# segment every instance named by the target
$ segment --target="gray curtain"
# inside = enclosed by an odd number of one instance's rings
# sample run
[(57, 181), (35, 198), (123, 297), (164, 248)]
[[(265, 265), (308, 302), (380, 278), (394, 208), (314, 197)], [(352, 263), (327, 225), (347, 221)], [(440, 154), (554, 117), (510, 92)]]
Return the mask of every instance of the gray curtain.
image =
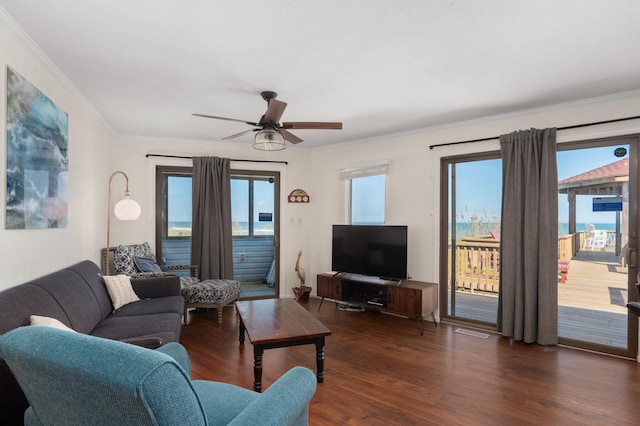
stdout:
[(558, 340), (557, 333), (558, 314), (557, 295), (558, 276), (557, 267), (558, 201), (556, 147), (556, 128), (541, 130), (533, 129), (500, 136), (503, 181), (500, 260), (500, 287), (497, 326), (503, 336), (528, 343), (536, 342), (543, 345), (556, 345)]
[(230, 160), (216, 157), (194, 157), (193, 161), (192, 226), (191, 251), (191, 263), (199, 266), (201, 280), (210, 279), (233, 279), (232, 238), (230, 168)]

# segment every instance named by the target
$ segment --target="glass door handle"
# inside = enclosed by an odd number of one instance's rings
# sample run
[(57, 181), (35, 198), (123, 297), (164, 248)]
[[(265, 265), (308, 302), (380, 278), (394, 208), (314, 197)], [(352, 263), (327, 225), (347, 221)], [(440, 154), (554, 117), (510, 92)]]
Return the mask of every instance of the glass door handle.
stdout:
[(633, 248), (628, 247), (626, 251), (627, 265), (628, 267), (632, 268), (636, 268), (637, 266), (637, 251)]

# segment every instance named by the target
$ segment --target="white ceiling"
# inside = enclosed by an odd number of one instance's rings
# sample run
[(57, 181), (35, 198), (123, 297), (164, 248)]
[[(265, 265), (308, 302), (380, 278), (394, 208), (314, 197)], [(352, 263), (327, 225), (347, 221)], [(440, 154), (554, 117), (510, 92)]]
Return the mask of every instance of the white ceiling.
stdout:
[[(278, 99), (289, 104), (282, 121), (343, 121), (343, 130), (303, 130), (292, 132), (306, 141), (297, 146), (309, 148), (374, 137), (640, 89), (640, 1), (634, 0), (477, 0), (282, 0), (274, 1), (252, 0), (91, 0), (0, 0), (2, 6), (102, 115), (117, 134), (167, 138), (214, 140), (251, 128), (245, 124), (193, 117), (196, 112), (257, 122), (267, 106), (258, 93), (266, 89), (278, 92)], [(250, 145), (251, 133), (232, 142)]]

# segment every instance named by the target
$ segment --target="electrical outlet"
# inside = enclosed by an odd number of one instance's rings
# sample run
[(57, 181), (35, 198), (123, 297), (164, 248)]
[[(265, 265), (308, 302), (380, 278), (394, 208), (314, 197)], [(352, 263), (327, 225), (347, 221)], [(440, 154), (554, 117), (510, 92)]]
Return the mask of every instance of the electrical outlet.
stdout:
[(246, 254), (244, 253), (239, 253), (238, 258), (239, 261), (241, 262), (245, 261), (246, 257)]

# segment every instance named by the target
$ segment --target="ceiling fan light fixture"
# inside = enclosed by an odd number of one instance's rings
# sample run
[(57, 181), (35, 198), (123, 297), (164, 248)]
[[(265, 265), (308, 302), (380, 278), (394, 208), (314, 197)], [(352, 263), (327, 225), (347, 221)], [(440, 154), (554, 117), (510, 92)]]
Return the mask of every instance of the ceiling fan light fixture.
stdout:
[(285, 140), (282, 134), (275, 129), (271, 128), (266, 128), (261, 130), (256, 133), (254, 139), (253, 148), (258, 150), (269, 151), (273, 151), (282, 150), (286, 148), (285, 144)]

